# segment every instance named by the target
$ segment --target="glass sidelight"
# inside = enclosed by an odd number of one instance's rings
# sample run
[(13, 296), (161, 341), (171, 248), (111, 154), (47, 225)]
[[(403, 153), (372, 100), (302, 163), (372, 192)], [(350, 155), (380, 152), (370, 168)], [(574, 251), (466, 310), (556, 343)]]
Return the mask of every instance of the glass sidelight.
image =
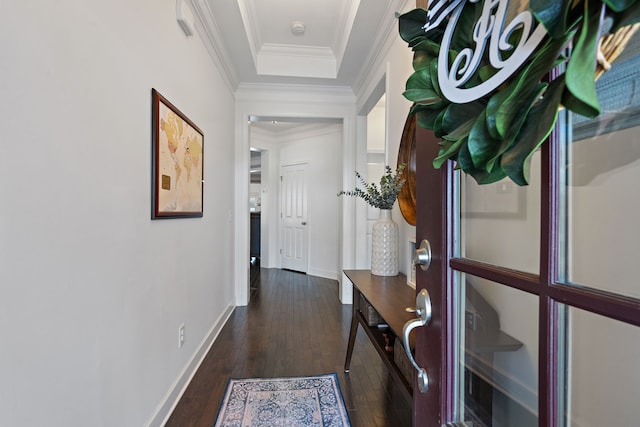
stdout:
[(460, 310), (461, 339), (459, 361), (459, 403), (460, 419), (473, 422), (473, 426), (512, 426), (533, 427), (538, 425), (537, 411), (538, 401), (538, 298), (527, 293), (467, 274), (460, 274), (461, 305)]

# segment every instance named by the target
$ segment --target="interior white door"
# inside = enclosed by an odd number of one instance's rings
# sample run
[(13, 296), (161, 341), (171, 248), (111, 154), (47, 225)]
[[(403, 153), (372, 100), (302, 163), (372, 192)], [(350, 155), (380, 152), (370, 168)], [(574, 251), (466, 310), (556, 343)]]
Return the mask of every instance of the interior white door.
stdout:
[(281, 256), (282, 268), (298, 271), (306, 273), (308, 268), (308, 239), (307, 206), (308, 202), (306, 170), (307, 164), (299, 164), (283, 166), (281, 170), (281, 219), (282, 227)]

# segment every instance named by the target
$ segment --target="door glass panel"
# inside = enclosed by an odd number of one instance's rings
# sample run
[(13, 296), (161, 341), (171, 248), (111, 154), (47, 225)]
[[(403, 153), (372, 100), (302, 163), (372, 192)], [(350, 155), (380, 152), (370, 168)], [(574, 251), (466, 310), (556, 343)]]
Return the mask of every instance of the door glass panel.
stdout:
[(530, 294), (473, 276), (461, 274), (461, 301), (465, 301), (460, 314), (462, 327), (460, 333), (463, 352), (460, 357), (461, 365), (459, 392), (460, 402), (459, 419), (473, 422), (473, 427), (496, 426), (507, 426), (532, 427), (538, 424), (538, 298)]
[(635, 39), (625, 50), (624, 54), (613, 63), (613, 67), (597, 81), (597, 91), (603, 113), (594, 120), (575, 115), (571, 116), (572, 134), (567, 145), (567, 277), (569, 282), (632, 297), (640, 297), (640, 289), (637, 285), (637, 278), (640, 274), (640, 242), (637, 222), (640, 217), (640, 138), (640, 53), (640, 43)]
[(532, 158), (530, 184), (526, 186), (520, 187), (507, 178), (492, 184), (478, 185), (474, 179), (465, 175), (461, 179), (461, 209), (462, 253), (463, 257), (535, 274), (539, 272), (540, 198), (540, 152), (538, 151)]
[(567, 426), (593, 427), (610, 426), (633, 426), (640, 425), (640, 408), (638, 397), (638, 386), (640, 382), (640, 369), (638, 363), (640, 359), (640, 329), (631, 325), (610, 319), (575, 308), (569, 308), (569, 353)]

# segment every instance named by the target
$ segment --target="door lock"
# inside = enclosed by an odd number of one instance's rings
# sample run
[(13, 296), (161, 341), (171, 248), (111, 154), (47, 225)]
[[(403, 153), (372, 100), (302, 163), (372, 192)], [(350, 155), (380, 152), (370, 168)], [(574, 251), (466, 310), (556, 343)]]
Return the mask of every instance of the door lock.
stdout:
[(431, 255), (431, 249), (430, 244), (428, 240), (424, 239), (421, 243), (418, 249), (415, 250), (413, 260), (413, 265), (419, 265), (422, 270), (425, 271), (429, 268), (432, 256)]

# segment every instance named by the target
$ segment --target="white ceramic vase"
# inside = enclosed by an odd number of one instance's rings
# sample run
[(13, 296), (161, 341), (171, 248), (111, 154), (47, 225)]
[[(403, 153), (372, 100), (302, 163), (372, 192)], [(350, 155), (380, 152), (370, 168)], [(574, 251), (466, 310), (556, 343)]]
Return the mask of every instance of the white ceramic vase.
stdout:
[(372, 237), (371, 273), (380, 276), (394, 276), (398, 274), (399, 254), (398, 233), (399, 235), (398, 226), (392, 219), (390, 209), (381, 209), (378, 220), (373, 224)]

